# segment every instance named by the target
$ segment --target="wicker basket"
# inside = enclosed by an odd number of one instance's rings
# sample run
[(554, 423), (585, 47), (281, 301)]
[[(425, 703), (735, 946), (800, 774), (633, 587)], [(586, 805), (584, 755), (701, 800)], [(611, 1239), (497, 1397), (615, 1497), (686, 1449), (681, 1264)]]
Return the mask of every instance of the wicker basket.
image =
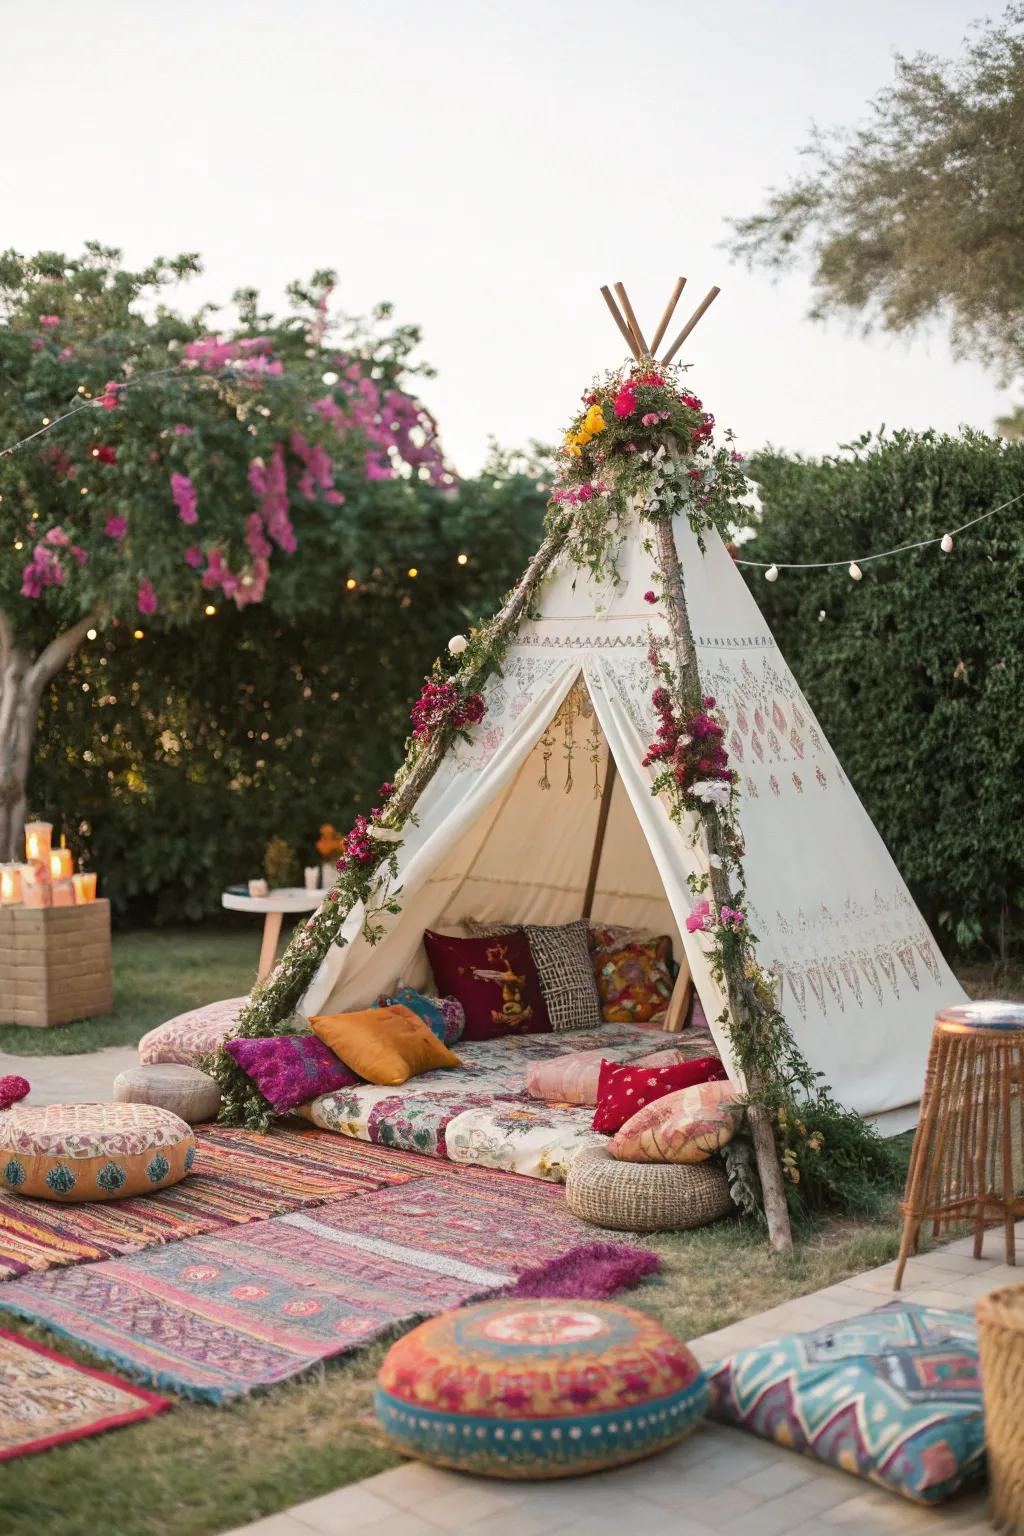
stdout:
[(686, 1229), (708, 1225), (734, 1210), (725, 1169), (715, 1160), (694, 1164), (634, 1163), (612, 1159), (606, 1146), (584, 1147), (570, 1165), (565, 1190), (566, 1206), (582, 1219), (602, 1227), (637, 1232)]
[(1020, 1413), (1024, 1389), (1024, 1284), (998, 1289), (979, 1300), (976, 1311), (985, 1418), (985, 1434), (991, 1502), (991, 1519), (997, 1529), (1012, 1533), (1024, 1533), (1024, 1416)]

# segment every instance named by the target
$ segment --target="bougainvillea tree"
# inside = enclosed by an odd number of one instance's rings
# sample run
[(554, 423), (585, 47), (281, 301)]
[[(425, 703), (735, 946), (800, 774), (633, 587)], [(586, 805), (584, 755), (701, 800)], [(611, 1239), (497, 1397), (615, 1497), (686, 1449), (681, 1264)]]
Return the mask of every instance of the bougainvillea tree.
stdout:
[[(379, 482), (450, 484), (431, 419), (405, 387), (415, 330), (387, 327), (388, 309), (378, 309), (371, 324), (331, 321), (332, 273), (289, 288), (290, 311), (281, 318), (263, 313), (254, 291), (238, 292), (230, 324), (204, 308), (192, 316), (167, 307), (164, 290), (199, 270), (198, 258), (187, 255), (133, 272), (122, 269), (118, 252), (91, 245), (80, 259), (53, 253), (0, 256), (0, 530), (0, 859), (15, 854), (26, 809), (26, 781), (39, 702), (46, 685), (94, 630), (117, 624), (145, 634), (147, 625), (194, 624), (223, 603), (242, 608), (265, 601), (269, 586), (282, 591), (296, 605), (327, 600), (310, 571), (327, 565), (344, 532), (352, 491)], [(300, 545), (312, 559), (293, 560)]]

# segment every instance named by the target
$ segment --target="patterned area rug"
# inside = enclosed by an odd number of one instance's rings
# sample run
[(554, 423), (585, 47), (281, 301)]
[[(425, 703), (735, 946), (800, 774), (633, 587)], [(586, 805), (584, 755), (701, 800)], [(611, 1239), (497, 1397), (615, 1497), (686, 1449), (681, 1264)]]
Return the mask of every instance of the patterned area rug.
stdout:
[(493, 1293), (529, 1270), (564, 1255), (592, 1237), (594, 1230), (566, 1211), (562, 1189), (529, 1180), (479, 1172), (444, 1180), (430, 1178), (387, 1189), (355, 1201), (335, 1201), (225, 1234), (170, 1244), (130, 1258), (46, 1272), (0, 1287), (0, 1305), (72, 1338), (145, 1381), (196, 1398), (220, 1402), (287, 1379), (322, 1361), (368, 1344), (397, 1327)]
[(194, 1172), (179, 1185), (149, 1196), (118, 1201), (66, 1205), (0, 1192), (0, 1282), (48, 1268), (101, 1260), (235, 1226), (260, 1221), (285, 1212), (347, 1198), (413, 1179), (457, 1177), (459, 1171), (447, 1164), (430, 1162), (415, 1154), (345, 1139), (324, 1131), (277, 1128), (267, 1135), (227, 1127), (198, 1127)]
[(169, 1400), (72, 1361), (32, 1341), (0, 1329), (0, 1462), (153, 1416), (171, 1406)]

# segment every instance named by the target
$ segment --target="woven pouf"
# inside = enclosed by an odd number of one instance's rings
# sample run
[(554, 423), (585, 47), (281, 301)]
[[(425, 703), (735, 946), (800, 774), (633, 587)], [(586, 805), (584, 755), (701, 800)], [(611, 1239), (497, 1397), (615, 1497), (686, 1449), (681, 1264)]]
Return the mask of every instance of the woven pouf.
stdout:
[(419, 1326), (392, 1346), (379, 1372), (375, 1400), (377, 1415), (392, 1444), (404, 1454), (476, 1474), (505, 1478), (555, 1478), (602, 1470), (645, 1457), (684, 1437), (707, 1410), (708, 1392), (703, 1372), (687, 1347), (649, 1316), (612, 1303), (504, 1299), (448, 1312)]
[(118, 1074), (113, 1083), (113, 1096), (116, 1102), (151, 1104), (170, 1111), (191, 1125), (216, 1119), (221, 1100), (220, 1087), (214, 1078), (197, 1068), (174, 1064), (159, 1064), (129, 1068)]
[(725, 1169), (711, 1160), (694, 1164), (624, 1162), (612, 1158), (606, 1145), (584, 1147), (570, 1165), (565, 1188), (566, 1205), (575, 1215), (597, 1226), (637, 1232), (687, 1229), (707, 1225), (729, 1214), (734, 1209)]
[(999, 1289), (981, 1298), (977, 1304), (978, 1343), (985, 1421), (985, 1446), (991, 1501), (991, 1518), (998, 1529), (1014, 1533), (1024, 1531), (1024, 1422), (1020, 1413), (1024, 1388), (1024, 1284)]
[(148, 1193), (178, 1183), (190, 1169), (195, 1155), (195, 1138), (188, 1124), (164, 1108), (141, 1104), (114, 1103), (44, 1106), (18, 1105), (0, 1114), (0, 1188), (39, 1198), (71, 1202), (106, 1200)]

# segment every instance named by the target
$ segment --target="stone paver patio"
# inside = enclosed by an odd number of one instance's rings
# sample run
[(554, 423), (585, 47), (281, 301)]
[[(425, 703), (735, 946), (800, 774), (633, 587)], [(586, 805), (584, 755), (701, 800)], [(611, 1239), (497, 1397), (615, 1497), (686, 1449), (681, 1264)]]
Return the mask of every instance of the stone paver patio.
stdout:
[[(905, 1535), (928, 1532), (941, 1536), (977, 1536), (991, 1532), (984, 1493), (971, 1493), (929, 1510), (862, 1481), (736, 1430), (707, 1422), (670, 1451), (620, 1470), (554, 1482), (505, 1482), (481, 1479), (412, 1462), (238, 1529), (232, 1536), (438, 1536), (438, 1532), (498, 1536), (778, 1536)], [(694, 1352), (705, 1365), (740, 1347), (856, 1315), (893, 1299), (893, 1262), (691, 1341)], [(987, 1291), (1024, 1280), (1024, 1273), (993, 1256), (1002, 1252), (1001, 1231), (986, 1237), (987, 1258), (973, 1260), (971, 1239), (956, 1241), (910, 1262), (900, 1296), (942, 1308), (970, 1310)]]
[(70, 1102), (110, 1102), (114, 1077), (123, 1070), (138, 1065), (137, 1046), (108, 1048), (89, 1053), (68, 1055), (36, 1056), (15, 1055), (0, 1052), (0, 1076), (15, 1075), (24, 1077), (31, 1085), (31, 1102), (36, 1105)]

